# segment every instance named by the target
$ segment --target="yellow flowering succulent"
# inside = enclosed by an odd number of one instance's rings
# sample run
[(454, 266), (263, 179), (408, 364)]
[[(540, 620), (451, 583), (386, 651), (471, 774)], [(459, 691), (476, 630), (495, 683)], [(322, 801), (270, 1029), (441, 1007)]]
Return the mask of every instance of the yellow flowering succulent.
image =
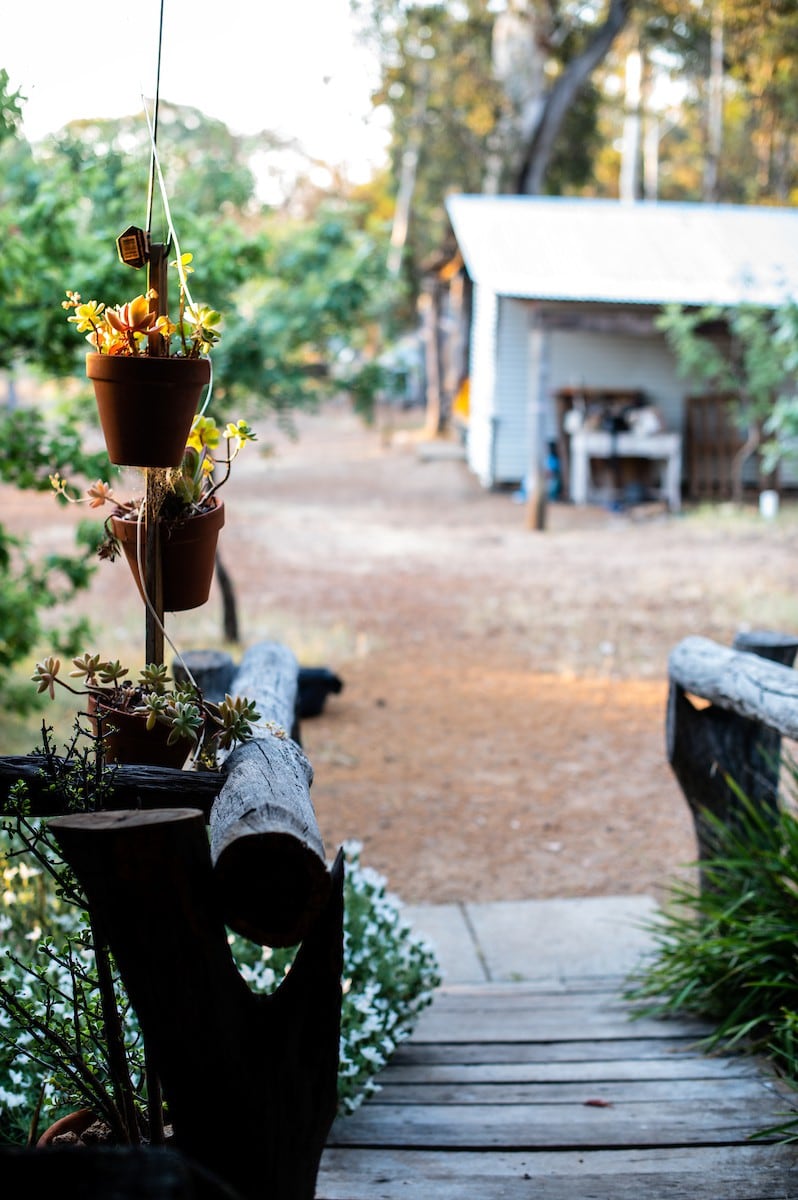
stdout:
[[(181, 519), (190, 515), (207, 511), (214, 496), (230, 476), (232, 464), (246, 443), (257, 441), (257, 435), (244, 419), (228, 423), (221, 429), (213, 418), (198, 414), (194, 419), (181, 466), (164, 472), (165, 489), (160, 512), (165, 519)], [(88, 487), (82, 495), (57, 472), (50, 475), (50, 483), (57, 496), (72, 503), (85, 503), (95, 510), (109, 503), (113, 509), (112, 516), (137, 517), (143, 504), (142, 497), (125, 501), (118, 499), (109, 483), (98, 479)], [(114, 560), (120, 552), (110, 527), (110, 518), (106, 518), (106, 539), (99, 546), (99, 558)]]
[(88, 342), (98, 354), (136, 356), (152, 355), (197, 358), (206, 356), (219, 339), (220, 314), (206, 305), (194, 305), (187, 297), (186, 276), (191, 270), (192, 254), (184, 254), (170, 265), (178, 267), (180, 282), (178, 322), (173, 322), (168, 315), (157, 313), (157, 292), (152, 289), (119, 306), (111, 307), (97, 300), (83, 301), (80, 293), (68, 290), (61, 306), (69, 312), (68, 321), (75, 325), (77, 332), (85, 334)]

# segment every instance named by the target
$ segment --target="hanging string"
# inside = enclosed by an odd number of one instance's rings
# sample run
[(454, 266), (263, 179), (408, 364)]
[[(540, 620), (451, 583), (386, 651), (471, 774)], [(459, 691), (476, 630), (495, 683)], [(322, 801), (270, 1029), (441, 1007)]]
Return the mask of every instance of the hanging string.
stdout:
[[(156, 78), (153, 111), (151, 116), (142, 89), (141, 98), (150, 140), (150, 167), (148, 185), (146, 221), (146, 233), (151, 236), (155, 185), (157, 179), (160, 196), (167, 225), (169, 240), (174, 247), (178, 272), (182, 289), (189, 309), (194, 309), (178, 239), (173, 222), (167, 193), (157, 149), (157, 137), (159, 116), (161, 67), (165, 0), (160, 0)], [(144, 520), (146, 505), (142, 503), (137, 518), (136, 555), (140, 581), (146, 607), (192, 683), (197, 688), (196, 681), (178, 649), (167, 633), (165, 626), (150, 597), (146, 584), (146, 572), (142, 551), (145, 531)], [(210, 362), (211, 375), (205, 400), (199, 414), (204, 414), (209, 403), (213, 384), (213, 368)], [(149, 483), (149, 472), (145, 470), (145, 496)]]
[(157, 154), (156, 148), (159, 112), (161, 64), (163, 37), (164, 8), (165, 0), (161, 0), (160, 5), (154, 107), (153, 122), (150, 128), (151, 154), (147, 201), (146, 220), (146, 233), (151, 235), (155, 177)]
[[(157, 148), (157, 136), (159, 115), (161, 64), (162, 53), (164, 10), (165, 0), (160, 1), (160, 10), (155, 95), (152, 116), (150, 112), (142, 89), (141, 99), (148, 130), (151, 154), (147, 209), (147, 234), (151, 233), (152, 211), (156, 178), (166, 221), (169, 241), (174, 247), (178, 274), (182, 291), (185, 297), (188, 311), (195, 311), (195, 305), (190, 290), (179, 241), (174, 225), (166, 187)], [(204, 415), (209, 405), (213, 388), (213, 362), (209, 356), (209, 362), (211, 374), (205, 398), (200, 409), (200, 415)]]
[[(143, 94), (142, 101), (150, 138), (153, 165), (158, 184), (170, 241), (174, 247), (176, 258), (176, 265), (182, 290), (186, 299), (186, 305), (189, 312), (195, 311), (195, 305), (190, 290), (178, 238), (173, 221), (165, 183), (156, 146), (156, 133), (154, 123), (150, 116)], [(209, 355), (210, 377), (206, 394), (199, 415), (204, 415), (209, 405), (213, 389), (213, 362)]]

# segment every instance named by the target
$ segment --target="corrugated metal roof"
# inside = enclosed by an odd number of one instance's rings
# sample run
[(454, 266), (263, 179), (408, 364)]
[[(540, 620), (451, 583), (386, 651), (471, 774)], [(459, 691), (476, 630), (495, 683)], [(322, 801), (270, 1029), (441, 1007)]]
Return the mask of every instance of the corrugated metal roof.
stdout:
[(447, 210), (470, 277), (499, 295), (527, 298), (657, 304), (673, 302), (688, 305), (754, 303), (777, 307), (789, 296), (798, 296), (798, 208), (788, 208), (510, 196), (455, 195), (447, 199)]

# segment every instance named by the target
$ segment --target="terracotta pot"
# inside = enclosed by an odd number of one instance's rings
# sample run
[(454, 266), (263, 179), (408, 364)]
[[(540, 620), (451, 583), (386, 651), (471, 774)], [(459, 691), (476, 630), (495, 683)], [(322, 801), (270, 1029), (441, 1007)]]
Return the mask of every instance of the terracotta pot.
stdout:
[(43, 1131), (36, 1143), (36, 1148), (38, 1149), (52, 1145), (55, 1139), (67, 1134), (73, 1135), (78, 1139), (85, 1130), (97, 1120), (94, 1114), (90, 1109), (80, 1109), (68, 1114), (56, 1121)]
[[(182, 768), (193, 746), (190, 739), (181, 739), (172, 745), (168, 745), (169, 727), (158, 722), (151, 731), (146, 728), (146, 714), (139, 714), (103, 707), (105, 762), (130, 765), (135, 764)], [(89, 699), (89, 712), (92, 729), (97, 730), (97, 698), (92, 695)]]
[(110, 461), (117, 465), (166, 468), (180, 466), (203, 388), (210, 380), (210, 364), (207, 359), (113, 356), (91, 353), (86, 360), (87, 375), (93, 382), (100, 420)]
[[(180, 520), (160, 520), (160, 535), (163, 608), (165, 612), (185, 611), (203, 605), (208, 598), (213, 577), (218, 536), (225, 520), (224, 504), (216, 498), (214, 506), (206, 512)], [(110, 521), (113, 532), (120, 542), (143, 600), (144, 594), (141, 584), (138, 562), (139, 555), (143, 564), (146, 532), (143, 524), (113, 516)]]

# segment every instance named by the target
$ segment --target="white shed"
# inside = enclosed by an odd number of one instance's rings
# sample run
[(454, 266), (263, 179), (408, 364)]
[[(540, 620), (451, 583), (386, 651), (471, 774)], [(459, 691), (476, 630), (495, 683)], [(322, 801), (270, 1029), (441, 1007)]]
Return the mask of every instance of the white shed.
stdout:
[(654, 319), (666, 303), (731, 305), (746, 302), (776, 307), (798, 292), (798, 209), (720, 205), (507, 196), (453, 195), (446, 206), (456, 240), (474, 289), (470, 345), (470, 383), (467, 463), (486, 488), (523, 482), (544, 443), (562, 439), (563, 396), (594, 393), (640, 394), (653, 405), (666, 432), (682, 435), (689, 383), (677, 375), (675, 360)]

